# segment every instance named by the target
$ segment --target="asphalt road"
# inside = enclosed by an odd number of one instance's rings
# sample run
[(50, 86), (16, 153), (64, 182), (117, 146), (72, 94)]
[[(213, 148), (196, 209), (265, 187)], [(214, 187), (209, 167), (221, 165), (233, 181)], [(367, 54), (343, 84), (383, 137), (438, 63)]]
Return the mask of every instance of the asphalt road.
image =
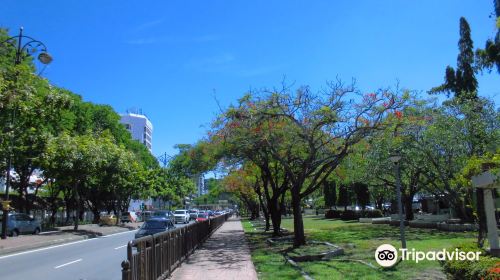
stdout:
[[(0, 279), (18, 280), (33, 279), (70, 280), (121, 280), (121, 262), (126, 259), (126, 246), (128, 242), (134, 238), (135, 230), (96, 238), (29, 251), (19, 253), (0, 257)], [(186, 226), (183, 224), (176, 224), (176, 228)]]

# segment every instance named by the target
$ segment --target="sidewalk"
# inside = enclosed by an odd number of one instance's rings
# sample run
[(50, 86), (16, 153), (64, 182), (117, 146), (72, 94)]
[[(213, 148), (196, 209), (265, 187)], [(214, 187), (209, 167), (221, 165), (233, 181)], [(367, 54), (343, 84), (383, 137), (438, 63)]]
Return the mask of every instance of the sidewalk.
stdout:
[(0, 239), (0, 256), (30, 250), (61, 244), (87, 239), (94, 238), (101, 236), (132, 230), (137, 228), (141, 223), (130, 223), (122, 226), (103, 226), (101, 227), (95, 224), (80, 225), (78, 231), (73, 231), (73, 226), (60, 227), (56, 228), (58, 230), (36, 235), (22, 235), (15, 237), (9, 237), (4, 240)]
[(232, 217), (227, 221), (198, 249), (173, 272), (171, 280), (182, 280), (201, 279), (213, 280), (239, 279), (237, 280), (257, 279), (257, 275), (251, 259), (250, 251), (246, 242), (242, 226), (240, 219)]

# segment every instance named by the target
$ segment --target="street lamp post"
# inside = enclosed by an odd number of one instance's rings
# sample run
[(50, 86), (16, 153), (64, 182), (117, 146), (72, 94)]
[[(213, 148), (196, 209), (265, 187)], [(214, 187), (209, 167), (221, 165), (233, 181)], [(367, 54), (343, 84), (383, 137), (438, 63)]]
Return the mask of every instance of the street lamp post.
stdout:
[(403, 211), (402, 206), (401, 187), (400, 170), (399, 161), (401, 160), (401, 156), (398, 154), (394, 154), (389, 157), (390, 161), (394, 164), (396, 176), (397, 199), (400, 224), (400, 237), (402, 245), (402, 248), (406, 248), (405, 230), (404, 227)]
[[(14, 65), (20, 65), (25, 58), (33, 55), (39, 52), (38, 59), (42, 64), (48, 65), (52, 61), (52, 57), (47, 52), (47, 48), (43, 43), (28, 36), (23, 35), (23, 28), (21, 27), (18, 35), (9, 38), (1, 43), (3, 45), (7, 44), (16, 48), (16, 53)], [(12, 160), (12, 155), (14, 136), (14, 132), (15, 110), (13, 110), (10, 127), (10, 135), (9, 148), (7, 158), (5, 189), (5, 198), (2, 204), (3, 215), (2, 224), (1, 239), (6, 239), (7, 235), (7, 225), (8, 215), (10, 208), (10, 200), (9, 196), (10, 182), (10, 175)]]

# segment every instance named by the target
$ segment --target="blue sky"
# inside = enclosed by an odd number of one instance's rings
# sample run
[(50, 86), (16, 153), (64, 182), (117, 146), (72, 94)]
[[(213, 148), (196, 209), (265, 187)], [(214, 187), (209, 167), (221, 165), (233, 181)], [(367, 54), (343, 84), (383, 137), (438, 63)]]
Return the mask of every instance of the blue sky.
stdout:
[[(424, 92), (442, 82), (446, 65), (456, 66), (459, 17), (464, 16), (470, 23), (475, 47), (483, 47), (486, 39), (495, 35), (494, 20), (488, 17), (493, 11), (493, 1), (422, 0), (418, 1), (187, 1), (59, 1), (34, 1), (3, 0), (0, 12), (0, 26), (9, 28), (12, 35), (16, 34), (19, 27), (24, 26), (26, 34), (44, 42), (55, 59), (43, 73), (51, 82), (81, 95), (88, 101), (109, 104), (122, 113), (128, 108), (141, 108), (154, 123), (153, 154), (158, 155), (163, 153), (174, 154), (173, 145), (179, 143), (194, 143), (205, 134), (210, 122), (219, 110), (214, 95), (223, 107), (236, 100), (249, 89), (278, 86), (286, 75), (287, 82), (297, 85), (309, 85), (314, 89), (319, 89), (337, 76), (346, 81), (356, 78), (359, 88), (364, 92), (395, 85), (397, 81), (404, 87)], [(480, 95), (489, 97), (500, 103), (500, 75), (496, 72), (479, 76)]]

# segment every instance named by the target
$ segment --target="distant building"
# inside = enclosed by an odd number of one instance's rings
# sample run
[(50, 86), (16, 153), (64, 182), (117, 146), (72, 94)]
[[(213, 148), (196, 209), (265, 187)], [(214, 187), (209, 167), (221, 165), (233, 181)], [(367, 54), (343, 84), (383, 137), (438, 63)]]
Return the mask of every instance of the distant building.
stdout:
[(127, 130), (129, 130), (133, 139), (138, 141), (145, 145), (152, 152), (152, 138), (153, 126), (151, 122), (145, 115), (141, 114), (128, 112), (127, 114), (121, 114), (121, 121), (125, 126)]
[(204, 195), (208, 193), (207, 186), (205, 185), (205, 181), (203, 173), (198, 175), (194, 176), (195, 185), (197, 190), (197, 195), (200, 196)]
[[(40, 185), (43, 181), (44, 179), (43, 174), (39, 169), (35, 169), (29, 179), (29, 183), (27, 191), (29, 193), (34, 193), (37, 185)], [(10, 172), (11, 182), (19, 182), (19, 178), (18, 174), (13, 170), (12, 168)], [(6, 180), (5, 176), (0, 178), (0, 192), (5, 192), (6, 190)], [(9, 190), (12, 193), (14, 193), (13, 188), (11, 183)]]

